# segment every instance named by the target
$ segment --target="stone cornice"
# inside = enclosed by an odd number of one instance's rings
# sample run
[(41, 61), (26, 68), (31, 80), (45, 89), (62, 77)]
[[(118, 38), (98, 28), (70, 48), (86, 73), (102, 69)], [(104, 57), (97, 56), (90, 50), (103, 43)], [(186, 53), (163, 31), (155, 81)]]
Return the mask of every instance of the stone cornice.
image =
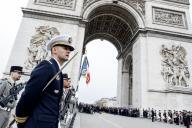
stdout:
[(27, 8), (22, 8), (23, 16), (23, 17), (32, 18), (44, 20), (46, 20), (58, 22), (66, 22), (64, 23), (71, 22), (69, 23), (73, 22), (73, 24), (84, 24), (87, 22), (85, 21), (80, 17), (78, 16), (64, 14), (60, 13), (53, 12), (40, 10)]
[(163, 38), (172, 39), (176, 40), (183, 41), (187, 42), (192, 43), (192, 34), (188, 34), (176, 32), (162, 30), (158, 29), (147, 28), (143, 29), (139, 29), (137, 33), (132, 37), (131, 42), (135, 42), (133, 41), (136, 40), (138, 36), (147, 37), (145, 36), (152, 37), (156, 37)]
[(189, 88), (185, 87), (187, 88), (183, 87), (171, 87), (173, 88), (168, 88), (164, 90), (158, 90), (152, 89), (148, 89), (148, 92), (152, 92), (163, 93), (176, 93), (185, 94), (192, 95), (192, 88)]
[(141, 31), (147, 34), (146, 35), (146, 36), (151, 37), (157, 37), (171, 39), (181, 41), (192, 43), (192, 34), (181, 33), (177, 32), (167, 31), (158, 29), (146, 28), (145, 31)]

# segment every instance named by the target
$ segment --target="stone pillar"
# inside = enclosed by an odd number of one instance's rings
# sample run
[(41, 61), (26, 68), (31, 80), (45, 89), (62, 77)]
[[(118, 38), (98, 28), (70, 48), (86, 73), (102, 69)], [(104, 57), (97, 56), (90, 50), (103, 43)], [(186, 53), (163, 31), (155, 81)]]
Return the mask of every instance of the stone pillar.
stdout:
[(122, 102), (122, 104), (121, 102), (122, 107), (127, 107), (128, 105), (128, 99), (129, 101), (128, 95), (129, 97), (128, 90), (129, 84), (128, 80), (129, 76), (128, 71), (123, 71), (122, 74), (122, 91), (121, 95), (122, 99), (121, 98)]
[(118, 106), (121, 106), (122, 104), (122, 88), (123, 90), (122, 85), (122, 71), (123, 59), (122, 58), (118, 58), (118, 71), (117, 78), (118, 76), (117, 81), (117, 102)]

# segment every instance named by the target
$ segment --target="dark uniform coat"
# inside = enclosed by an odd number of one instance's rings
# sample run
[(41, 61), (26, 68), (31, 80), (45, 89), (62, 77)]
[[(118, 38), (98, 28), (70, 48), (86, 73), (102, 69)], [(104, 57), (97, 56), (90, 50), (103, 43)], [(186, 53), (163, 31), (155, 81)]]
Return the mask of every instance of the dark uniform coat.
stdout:
[(56, 61), (53, 58), (49, 61), (44, 60), (32, 71), (31, 76), (25, 88), (24, 92), (23, 92), (19, 101), (16, 107), (16, 118), (23, 119), (27, 117), (27, 121), (25, 123), (24, 128), (58, 128), (59, 107), (60, 100), (63, 93), (63, 79), (62, 74), (59, 74), (46, 89), (42, 92), (43, 89), (52, 77), (59, 71), (59, 67)]

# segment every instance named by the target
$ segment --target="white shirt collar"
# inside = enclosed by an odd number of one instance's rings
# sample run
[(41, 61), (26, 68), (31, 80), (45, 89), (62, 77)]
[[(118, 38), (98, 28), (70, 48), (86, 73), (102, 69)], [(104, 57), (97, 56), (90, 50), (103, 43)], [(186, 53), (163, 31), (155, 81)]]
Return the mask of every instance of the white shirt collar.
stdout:
[(61, 66), (57, 60), (57, 58), (56, 60), (53, 56), (54, 61), (55, 60), (59, 67), (60, 70), (61, 68)]

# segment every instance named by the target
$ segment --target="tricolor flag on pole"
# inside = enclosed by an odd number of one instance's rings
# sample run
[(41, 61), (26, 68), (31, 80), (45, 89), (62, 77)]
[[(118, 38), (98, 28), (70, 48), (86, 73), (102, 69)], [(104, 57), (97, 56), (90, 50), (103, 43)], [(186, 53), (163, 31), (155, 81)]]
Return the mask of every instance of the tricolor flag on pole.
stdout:
[(89, 84), (90, 82), (90, 78), (89, 65), (88, 59), (86, 55), (84, 57), (83, 63), (81, 69), (81, 76), (84, 76), (86, 80), (86, 84)]

